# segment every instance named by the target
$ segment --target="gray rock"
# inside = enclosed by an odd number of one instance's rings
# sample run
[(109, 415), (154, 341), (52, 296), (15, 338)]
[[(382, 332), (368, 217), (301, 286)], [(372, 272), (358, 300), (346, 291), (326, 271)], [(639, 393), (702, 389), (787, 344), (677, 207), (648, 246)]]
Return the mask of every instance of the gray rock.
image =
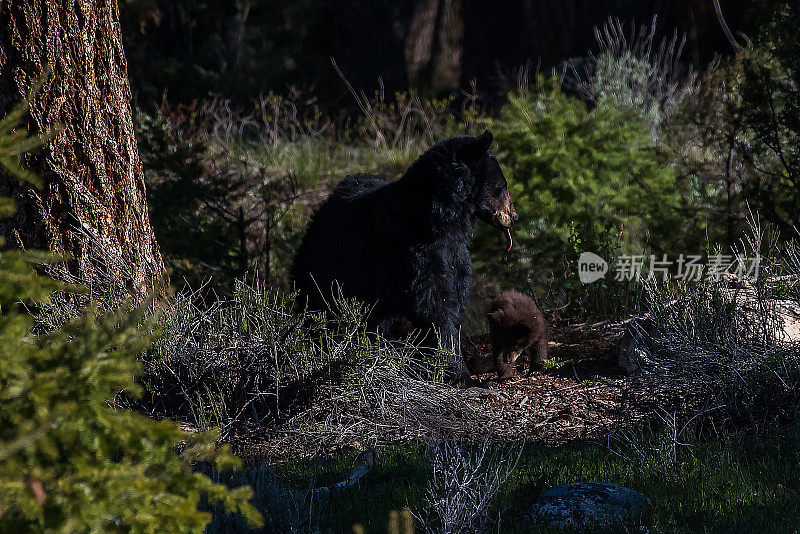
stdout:
[(650, 500), (640, 493), (616, 484), (592, 481), (566, 484), (553, 487), (542, 494), (533, 506), (532, 513), (532, 521), (557, 529), (577, 531), (581, 532), (614, 529), (636, 526), (640, 521), (641, 516), (650, 506)]

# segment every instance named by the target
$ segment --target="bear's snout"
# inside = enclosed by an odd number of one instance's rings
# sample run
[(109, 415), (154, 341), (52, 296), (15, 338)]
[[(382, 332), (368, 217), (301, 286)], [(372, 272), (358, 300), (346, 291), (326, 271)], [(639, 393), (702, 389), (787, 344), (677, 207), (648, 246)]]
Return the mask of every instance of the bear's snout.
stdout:
[(499, 222), (502, 227), (511, 228), (519, 219), (509, 193), (506, 191), (502, 197), (501, 204), (495, 213), (496, 220)]
[(511, 228), (515, 222), (519, 219), (514, 208), (512, 203), (508, 201), (507, 205), (501, 209), (496, 210), (493, 215), (495, 219), (502, 228)]
[(509, 364), (514, 363), (518, 359), (522, 352), (521, 348), (516, 350), (508, 350), (504, 352), (503, 356), (504, 362)]

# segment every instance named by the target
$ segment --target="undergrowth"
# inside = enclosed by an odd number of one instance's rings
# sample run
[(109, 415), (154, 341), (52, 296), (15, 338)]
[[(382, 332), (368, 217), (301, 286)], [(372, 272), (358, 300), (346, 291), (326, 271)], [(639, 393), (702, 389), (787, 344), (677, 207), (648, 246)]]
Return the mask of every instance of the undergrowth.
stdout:
[(327, 315), (297, 311), (292, 295), (239, 282), (230, 299), (218, 299), (206, 308), (190, 295), (179, 295), (160, 317), (161, 338), (144, 359), (143, 383), (150, 396), (142, 408), (159, 415), (179, 418), (200, 429), (219, 425), (224, 438), (242, 437), (251, 433), (287, 433), (287, 440), (271, 453), (311, 450), (321, 447), (341, 447), (357, 441), (372, 445), (392, 441), (424, 438), (434, 433), (445, 435), (473, 432), (488, 428), (490, 416), (464, 400), (456, 388), (444, 383), (447, 355), (443, 350), (421, 348), (414, 337), (404, 340), (387, 341), (367, 330), (365, 318), (368, 311), (363, 305), (347, 300), (337, 301)]
[[(554, 447), (532, 444), (490, 444), (486, 452), (490, 457), (511, 459), (513, 467), (488, 506), (486, 532), (537, 533), (543, 531), (528, 515), (539, 494), (557, 484), (590, 480), (614, 482), (643, 493), (651, 499), (652, 507), (646, 519), (650, 532), (793, 532), (797, 527), (796, 519), (800, 510), (800, 484), (796, 475), (796, 466), (800, 458), (800, 425), (783, 428), (774, 427), (757, 435), (747, 431), (721, 434), (715, 437), (696, 440), (682, 450), (674, 462), (667, 467), (661, 460), (665, 442), (657, 425), (640, 430), (637, 446), (647, 456), (638, 456), (630, 445), (619, 443), (576, 443)], [(237, 483), (247, 480), (255, 488), (255, 502), (274, 502), (288, 493), (291, 497), (274, 517), (279, 520), (289, 514), (302, 528), (284, 532), (350, 532), (358, 524), (367, 532), (399, 532), (389, 528), (393, 511), (407, 509), (419, 514), (437, 501), (428, 491), (433, 470), (428, 449), (414, 445), (391, 447), (382, 451), (372, 472), (355, 487), (334, 493), (319, 501), (313, 497), (312, 487), (331, 483), (344, 477), (351, 470), (356, 451), (308, 460), (292, 460), (271, 469), (263, 465), (252, 466), (236, 479)], [(219, 529), (211, 531), (244, 532), (230, 516), (216, 516), (213, 524)], [(425, 532), (419, 524), (415, 532)]]

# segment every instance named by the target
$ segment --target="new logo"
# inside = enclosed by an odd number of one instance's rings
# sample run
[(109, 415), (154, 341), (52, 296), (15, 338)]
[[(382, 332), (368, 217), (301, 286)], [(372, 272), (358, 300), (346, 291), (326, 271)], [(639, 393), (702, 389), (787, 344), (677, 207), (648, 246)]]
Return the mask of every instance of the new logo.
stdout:
[(608, 263), (601, 257), (591, 252), (582, 252), (578, 261), (579, 275), (580, 281), (585, 284), (591, 283), (603, 278), (608, 271)]

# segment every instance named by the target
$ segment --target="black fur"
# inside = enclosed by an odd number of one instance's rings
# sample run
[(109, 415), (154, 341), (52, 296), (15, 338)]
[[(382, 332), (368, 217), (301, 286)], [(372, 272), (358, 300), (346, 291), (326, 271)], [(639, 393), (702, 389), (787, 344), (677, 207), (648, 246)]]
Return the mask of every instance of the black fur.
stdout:
[[(458, 326), (469, 302), (469, 290), (472, 268), (468, 248), (471, 232), (478, 216), (499, 227), (503, 226), (491, 218), (492, 206), (496, 216), (498, 203), (504, 198), (513, 213), (503, 173), (488, 149), (492, 141), (491, 132), (478, 137), (453, 137), (433, 146), (412, 165), (401, 179), (393, 182), (380, 177), (364, 174), (350, 175), (340, 182), (315, 214), (296, 256), (291, 275), (296, 287), (314, 309), (324, 309), (340, 286), (342, 296), (355, 298), (374, 306), (370, 320), (377, 328), (409, 322), (414, 328), (429, 329), (432, 325), (445, 344), (456, 349), (458, 345)], [(460, 357), (453, 371), (462, 376), (465, 370)]]

